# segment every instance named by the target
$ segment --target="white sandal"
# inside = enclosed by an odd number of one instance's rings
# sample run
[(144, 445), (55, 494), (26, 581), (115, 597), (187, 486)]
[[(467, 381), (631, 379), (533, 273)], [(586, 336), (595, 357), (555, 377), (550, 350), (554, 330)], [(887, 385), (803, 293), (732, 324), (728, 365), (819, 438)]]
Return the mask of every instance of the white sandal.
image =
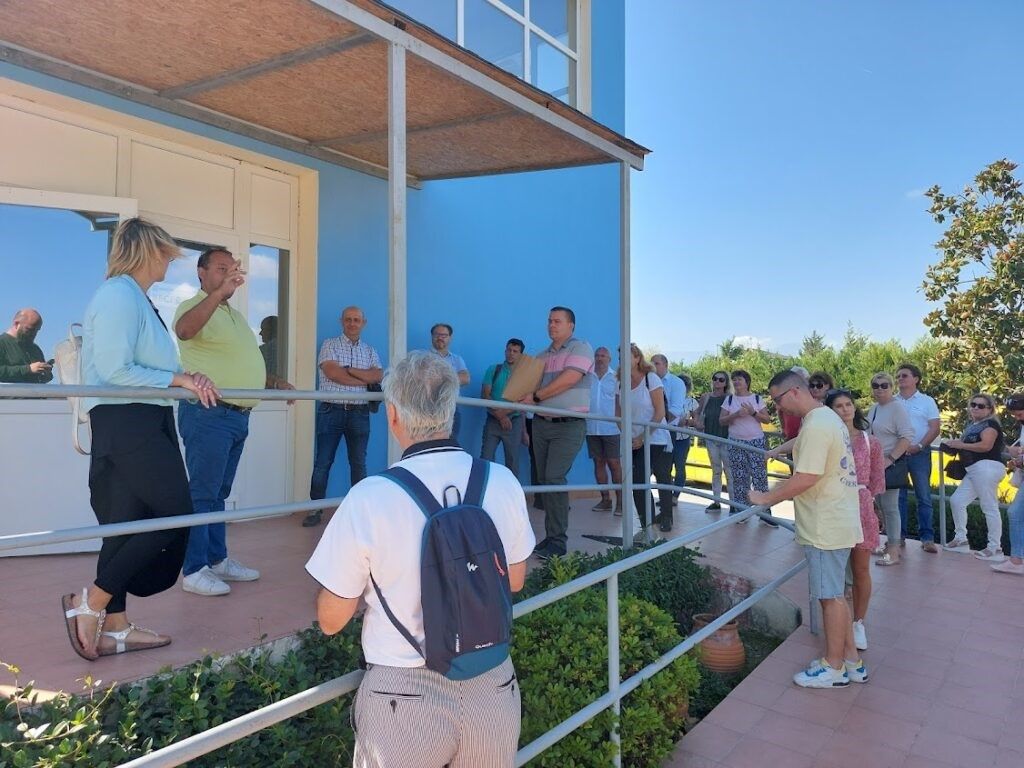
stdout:
[(100, 656), (107, 656), (162, 647), (171, 644), (171, 639), (167, 638), (163, 641), (152, 643), (140, 643), (129, 646), (127, 639), (133, 631), (147, 633), (155, 637), (160, 638), (159, 632), (140, 627), (130, 622), (126, 629), (115, 632), (105, 631), (101, 633), (102, 637), (108, 637), (115, 641), (114, 649), (101, 650), (97, 649)]
[(62, 608), (64, 609), (65, 623), (70, 644), (75, 652), (84, 659), (92, 661), (99, 657), (98, 651), (92, 657), (88, 654), (78, 635), (77, 628), (77, 620), (79, 616), (90, 616), (98, 619), (94, 642), (98, 643), (99, 638), (106, 615), (105, 610), (95, 611), (88, 604), (88, 589), (83, 587), (80, 604), (77, 608), (73, 604), (74, 594), (70, 593), (62, 596)]
[(895, 566), (900, 564), (902, 560), (893, 559), (890, 553), (886, 552), (883, 556), (875, 561), (875, 564), (881, 566)]

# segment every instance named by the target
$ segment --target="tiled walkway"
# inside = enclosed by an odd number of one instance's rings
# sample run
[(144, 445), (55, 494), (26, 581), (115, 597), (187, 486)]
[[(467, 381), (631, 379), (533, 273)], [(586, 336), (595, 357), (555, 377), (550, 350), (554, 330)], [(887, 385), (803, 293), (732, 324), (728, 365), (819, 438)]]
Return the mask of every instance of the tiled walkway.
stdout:
[[(903, 566), (873, 569), (876, 588), (869, 619), (871, 683), (834, 691), (806, 691), (791, 684), (792, 673), (820, 653), (819, 641), (801, 628), (785, 642), (704, 721), (685, 737), (668, 765), (689, 768), (784, 768), (788, 766), (850, 766), (869, 768), (959, 765), (1024, 768), (1024, 579), (994, 573), (970, 556), (954, 554), (926, 555), (912, 541)], [(178, 587), (152, 598), (130, 602), (135, 621), (171, 633), (176, 641), (167, 648), (85, 663), (70, 651), (59, 612), (59, 595), (85, 583), (94, 569), (95, 555), (0, 558), (0, 659), (22, 667), (21, 681), (35, 680), (40, 690), (79, 690), (84, 675), (110, 682), (131, 680), (192, 661), (207, 652), (226, 653), (291, 634), (312, 621), (315, 585), (302, 568), (321, 531), (301, 528), (299, 516), (229, 526), (231, 554), (264, 571), (260, 582), (235, 585), (232, 596), (207, 599), (183, 593)], [(802, 557), (790, 533), (754, 523), (719, 531), (698, 543), (709, 564), (762, 583)], [(581, 534), (616, 535), (621, 519), (590, 511), (593, 499), (573, 500), (571, 548), (599, 551), (605, 546)], [(714, 520), (703, 512), (705, 501), (684, 498), (672, 536)], [(806, 608), (806, 581), (801, 574), (780, 590), (802, 608)], [(543, 531), (543, 514), (533, 511), (534, 529)], [(787, 507), (778, 507), (777, 514), (790, 517)], [(13, 681), (3, 672), (0, 687)]]
[(814, 766), (842, 768), (917, 768), (950, 766), (1024, 768), (1024, 579), (997, 573), (969, 555), (950, 553), (927, 555), (910, 541), (905, 562), (896, 568), (874, 568), (875, 590), (868, 616), (869, 650), (863, 654), (872, 675), (869, 683), (836, 690), (804, 690), (792, 684), (792, 675), (821, 652), (821, 642), (803, 627), (792, 635), (682, 741), (669, 765), (682, 768), (780, 768)]

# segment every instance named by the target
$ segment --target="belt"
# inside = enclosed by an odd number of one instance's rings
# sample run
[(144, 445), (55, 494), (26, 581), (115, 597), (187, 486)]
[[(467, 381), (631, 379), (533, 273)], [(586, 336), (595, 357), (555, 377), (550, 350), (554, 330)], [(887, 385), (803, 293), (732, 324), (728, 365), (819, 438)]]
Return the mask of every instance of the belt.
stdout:
[(240, 406), (230, 403), (224, 401), (218, 400), (217, 403), (218, 406), (237, 412), (244, 414), (248, 414), (252, 409), (252, 407), (244, 407)]
[(543, 418), (547, 421), (551, 423), (558, 423), (575, 422), (579, 420), (575, 417), (555, 417), (549, 418), (541, 416)]
[(369, 405), (365, 403), (360, 404), (352, 403), (328, 403), (328, 405), (334, 408), (338, 408), (344, 410), (359, 410), (368, 409)]

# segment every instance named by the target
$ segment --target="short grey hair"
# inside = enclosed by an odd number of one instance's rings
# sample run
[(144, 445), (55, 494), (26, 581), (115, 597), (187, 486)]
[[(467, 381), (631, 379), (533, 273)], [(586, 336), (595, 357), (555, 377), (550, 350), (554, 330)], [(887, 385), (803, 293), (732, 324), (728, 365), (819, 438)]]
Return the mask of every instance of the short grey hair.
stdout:
[(459, 380), (451, 365), (435, 353), (424, 351), (414, 351), (391, 367), (383, 378), (382, 386), (385, 402), (395, 406), (399, 419), (409, 438), (417, 442), (439, 433), (451, 434), (459, 389)]

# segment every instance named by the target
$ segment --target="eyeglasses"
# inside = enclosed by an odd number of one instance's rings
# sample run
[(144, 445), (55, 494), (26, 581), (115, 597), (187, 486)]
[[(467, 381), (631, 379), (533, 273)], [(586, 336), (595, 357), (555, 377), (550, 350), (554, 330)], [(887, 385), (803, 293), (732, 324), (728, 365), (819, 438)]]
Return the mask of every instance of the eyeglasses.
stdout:
[(821, 381), (817, 382), (813, 381), (808, 384), (810, 389), (823, 389), (827, 386), (825, 382)]
[(971, 409), (987, 409), (991, 407), (988, 403), (982, 402), (983, 403), (974, 402), (969, 403)]
[(880, 389), (885, 390), (889, 389), (890, 385), (888, 382), (881, 381), (883, 382), (872, 382), (870, 387), (874, 390)]
[(794, 387), (790, 387), (777, 395), (771, 395), (773, 401), (776, 405), (780, 404), (783, 397), (788, 393), (794, 389)]
[(724, 383), (728, 380), (724, 377), (715, 376), (711, 378), (713, 382)]

